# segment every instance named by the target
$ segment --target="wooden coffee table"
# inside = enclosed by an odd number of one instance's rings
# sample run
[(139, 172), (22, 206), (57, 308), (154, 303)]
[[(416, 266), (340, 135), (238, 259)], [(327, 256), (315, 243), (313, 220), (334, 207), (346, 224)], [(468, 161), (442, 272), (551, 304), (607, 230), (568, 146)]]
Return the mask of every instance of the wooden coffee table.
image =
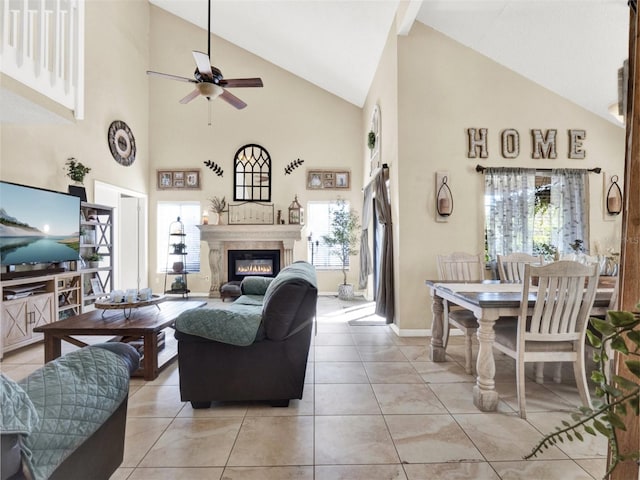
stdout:
[(73, 336), (101, 336), (106, 335), (131, 339), (143, 339), (143, 355), (141, 368), (132, 376), (141, 376), (146, 380), (156, 379), (160, 370), (176, 357), (177, 351), (174, 341), (172, 347), (167, 340), (167, 345), (162, 353), (162, 361), (159, 360), (158, 335), (166, 328), (171, 326), (178, 315), (187, 310), (201, 307), (207, 303), (203, 301), (167, 301), (160, 304), (139, 308), (130, 318), (126, 318), (123, 311), (115, 311), (111, 314), (103, 317), (101, 310), (95, 310), (34, 328), (34, 332), (44, 333), (45, 356), (45, 363), (61, 356), (61, 340), (82, 347), (88, 345)]

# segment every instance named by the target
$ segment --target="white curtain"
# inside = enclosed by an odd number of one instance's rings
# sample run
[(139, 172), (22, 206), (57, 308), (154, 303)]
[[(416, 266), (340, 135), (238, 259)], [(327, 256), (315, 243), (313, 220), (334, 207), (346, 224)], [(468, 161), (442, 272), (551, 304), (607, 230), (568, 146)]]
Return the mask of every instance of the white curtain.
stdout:
[(486, 168), (485, 172), (486, 224), (486, 237), (489, 260), (495, 261), (498, 254), (507, 254), (515, 252), (523, 252), (531, 254), (533, 246), (535, 191), (535, 181), (536, 173), (535, 169), (505, 168)]
[(368, 277), (371, 273), (372, 267), (371, 255), (369, 245), (368, 232), (372, 217), (372, 210), (373, 182), (371, 182), (364, 190), (364, 194), (362, 212), (362, 229), (360, 241), (360, 264), (359, 283), (358, 288), (362, 290), (367, 287)]
[(573, 251), (570, 245), (577, 240), (582, 240), (586, 253), (588, 253), (589, 243), (589, 204), (588, 171), (580, 169), (554, 169), (551, 173), (551, 203), (557, 206), (556, 213), (557, 217), (553, 222), (561, 228), (552, 229), (552, 244), (556, 245), (560, 253), (569, 253)]

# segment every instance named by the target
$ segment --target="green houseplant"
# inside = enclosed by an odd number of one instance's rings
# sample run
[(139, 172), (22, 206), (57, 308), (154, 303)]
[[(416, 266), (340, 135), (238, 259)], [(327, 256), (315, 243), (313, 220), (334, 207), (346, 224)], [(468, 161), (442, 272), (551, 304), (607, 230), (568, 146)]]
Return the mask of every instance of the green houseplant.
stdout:
[[(640, 329), (640, 312), (609, 311), (605, 320), (591, 317), (590, 321), (593, 331), (587, 330), (588, 341), (595, 348), (594, 359), (598, 366), (597, 370), (592, 372), (591, 378), (596, 384), (596, 396), (600, 399), (594, 402), (594, 408), (582, 407), (572, 415), (572, 421), (562, 421), (562, 427), (556, 427), (556, 431), (546, 435), (525, 458), (530, 459), (549, 447), (565, 440), (584, 440), (584, 434), (593, 435), (601, 434), (607, 438), (611, 453), (610, 467), (605, 474), (606, 479), (620, 461), (640, 459), (640, 451), (620, 452), (616, 430), (626, 430), (622, 417), (631, 412), (639, 416), (640, 385)], [(609, 374), (610, 351), (616, 351), (629, 357), (624, 363), (630, 371), (638, 380), (634, 382), (618, 375)], [(640, 302), (635, 308), (640, 310)]]
[(357, 212), (349, 208), (344, 200), (341, 199), (337, 201), (337, 207), (331, 211), (331, 221), (329, 235), (323, 236), (324, 243), (328, 246), (331, 253), (339, 258), (342, 265), (343, 282), (338, 288), (338, 297), (342, 299), (349, 299), (353, 297), (353, 285), (347, 283), (347, 267), (349, 263), (349, 257), (358, 253), (358, 235), (360, 226)]
[(76, 158), (71, 157), (65, 162), (68, 177), (75, 182), (82, 184), (85, 176), (91, 171), (91, 168), (85, 166), (80, 162), (75, 159)]
[(89, 267), (92, 268), (98, 268), (99, 266), (99, 262), (103, 259), (102, 255), (96, 252), (94, 252), (84, 257), (85, 261), (89, 262)]

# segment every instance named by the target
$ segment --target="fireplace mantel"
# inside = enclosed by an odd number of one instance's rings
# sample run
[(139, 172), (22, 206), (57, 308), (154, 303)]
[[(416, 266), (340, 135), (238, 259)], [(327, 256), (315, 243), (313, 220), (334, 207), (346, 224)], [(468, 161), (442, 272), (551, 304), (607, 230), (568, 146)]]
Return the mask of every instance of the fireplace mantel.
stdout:
[(211, 270), (211, 281), (209, 297), (220, 297), (219, 287), (227, 281), (227, 250), (232, 249), (281, 249), (281, 268), (293, 263), (293, 249), (296, 241), (302, 238), (301, 233), (303, 226), (299, 225), (199, 225), (202, 240), (207, 242), (209, 246), (209, 262)]

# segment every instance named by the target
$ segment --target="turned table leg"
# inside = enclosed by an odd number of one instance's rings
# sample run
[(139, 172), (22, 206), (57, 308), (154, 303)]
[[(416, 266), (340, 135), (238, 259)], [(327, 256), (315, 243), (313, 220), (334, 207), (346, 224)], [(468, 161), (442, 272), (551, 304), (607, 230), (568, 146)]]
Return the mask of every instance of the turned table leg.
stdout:
[(446, 352), (443, 343), (443, 313), (444, 309), (443, 304), (443, 299), (436, 295), (432, 290), (432, 311), (433, 315), (430, 359), (435, 362), (444, 362), (446, 358)]
[(497, 316), (491, 312), (482, 312), (483, 317), (478, 319), (479, 327), (477, 334), (479, 342), (479, 349), (476, 368), (477, 374), (477, 379), (476, 384), (473, 389), (473, 398), (474, 404), (479, 410), (488, 412), (497, 410), (498, 400), (498, 394), (495, 388), (495, 363), (492, 346), (494, 342), (495, 336), (494, 326)]

